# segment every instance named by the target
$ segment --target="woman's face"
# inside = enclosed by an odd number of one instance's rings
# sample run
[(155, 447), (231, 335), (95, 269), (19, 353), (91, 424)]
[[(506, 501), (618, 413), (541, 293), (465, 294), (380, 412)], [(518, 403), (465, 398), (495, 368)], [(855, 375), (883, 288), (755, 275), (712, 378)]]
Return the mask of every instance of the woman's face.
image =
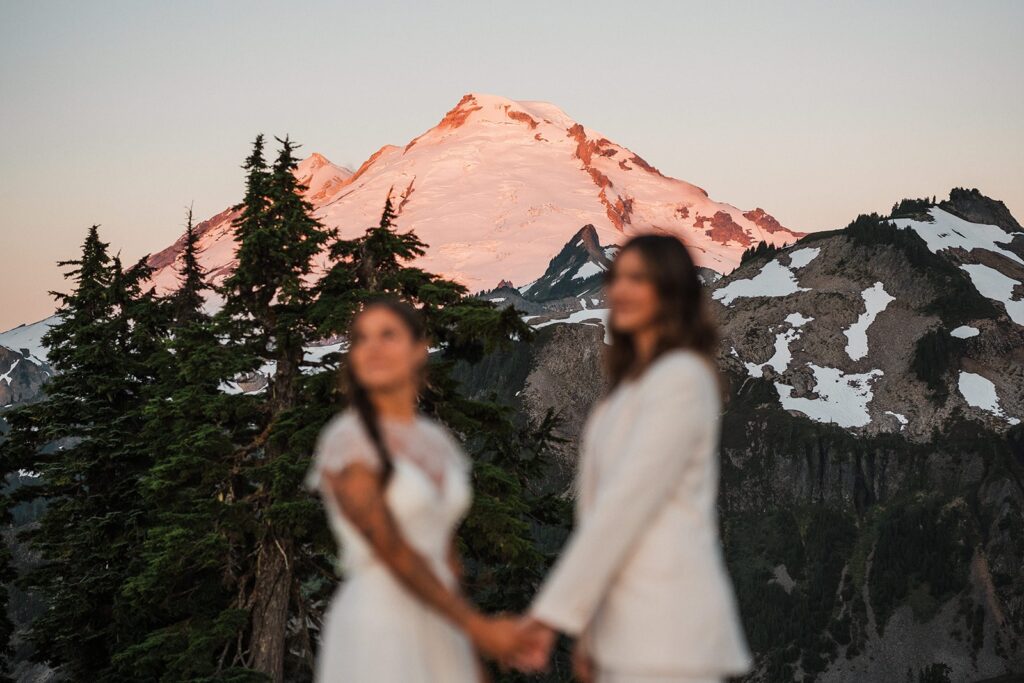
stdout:
[(390, 392), (416, 383), (419, 373), (427, 361), (428, 349), (425, 340), (416, 340), (409, 329), (396, 314), (384, 308), (379, 307), (369, 309), (359, 315), (351, 333), (349, 352), (349, 362), (357, 382), (369, 392)]
[(633, 334), (657, 323), (659, 308), (659, 301), (655, 287), (648, 275), (646, 266), (639, 253), (634, 250), (626, 250), (618, 255), (615, 262), (612, 280), (607, 287), (606, 293), (610, 308), (610, 324), (615, 331), (625, 334)]

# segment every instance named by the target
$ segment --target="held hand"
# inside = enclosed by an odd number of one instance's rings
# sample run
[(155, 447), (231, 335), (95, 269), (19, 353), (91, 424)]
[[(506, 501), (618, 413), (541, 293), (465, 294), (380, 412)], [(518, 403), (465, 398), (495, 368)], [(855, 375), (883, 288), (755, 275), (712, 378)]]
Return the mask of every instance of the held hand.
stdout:
[(467, 632), (474, 645), (479, 652), (489, 658), (502, 662), (508, 661), (518, 652), (524, 641), (524, 634), (519, 620), (514, 618), (502, 616), (493, 617), (478, 615), (469, 621), (467, 625)]
[(593, 683), (594, 679), (594, 664), (586, 647), (582, 638), (577, 641), (572, 654), (572, 666), (574, 677), (582, 683)]
[(535, 673), (547, 670), (555, 641), (557, 635), (555, 631), (541, 622), (529, 617), (523, 617), (519, 623), (523, 639), (520, 646), (511, 663), (515, 668), (525, 673)]

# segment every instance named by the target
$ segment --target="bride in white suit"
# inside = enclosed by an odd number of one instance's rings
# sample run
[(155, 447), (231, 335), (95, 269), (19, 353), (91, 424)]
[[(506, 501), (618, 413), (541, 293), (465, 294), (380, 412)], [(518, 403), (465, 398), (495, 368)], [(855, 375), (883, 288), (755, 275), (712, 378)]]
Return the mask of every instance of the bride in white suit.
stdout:
[(522, 623), (532, 645), (521, 649), (514, 663), (525, 671), (544, 669), (557, 631), (578, 639), (572, 662), (578, 679), (600, 683), (677, 683), (710, 682), (747, 672), (752, 664), (721, 549), (716, 504), (719, 471), (720, 393), (714, 360), (716, 334), (707, 314), (697, 270), (684, 245), (672, 236), (647, 235), (634, 238), (622, 248), (609, 272), (607, 288), (612, 342), (608, 352), (609, 391), (593, 410), (582, 433), (578, 473), (577, 526)]

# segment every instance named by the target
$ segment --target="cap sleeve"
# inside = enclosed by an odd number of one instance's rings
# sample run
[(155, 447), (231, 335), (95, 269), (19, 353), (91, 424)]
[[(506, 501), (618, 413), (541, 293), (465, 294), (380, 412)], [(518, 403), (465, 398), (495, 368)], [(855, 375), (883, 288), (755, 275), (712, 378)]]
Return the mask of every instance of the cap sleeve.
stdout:
[(345, 411), (331, 419), (321, 430), (317, 439), (311, 463), (304, 480), (305, 487), (312, 491), (318, 491), (323, 471), (339, 471), (350, 464), (359, 463), (378, 471), (381, 466), (381, 460), (378, 452), (356, 414), (350, 411)]

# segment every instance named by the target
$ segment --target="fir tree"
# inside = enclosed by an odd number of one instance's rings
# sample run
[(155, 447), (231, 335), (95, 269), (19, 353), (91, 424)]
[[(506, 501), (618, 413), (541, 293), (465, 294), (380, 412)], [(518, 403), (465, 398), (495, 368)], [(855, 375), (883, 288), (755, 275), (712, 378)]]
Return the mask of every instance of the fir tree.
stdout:
[(207, 282), (208, 275), (200, 264), (199, 236), (193, 221), (193, 213), (191, 205), (186, 213), (186, 226), (180, 266), (178, 270), (179, 280), (179, 287), (171, 296), (174, 306), (174, 316), (177, 327), (187, 327), (188, 323), (207, 320), (203, 314), (204, 292), (210, 288)]
[[(9, 541), (5, 540), (0, 545), (0, 604), (5, 608), (0, 615), (0, 682), (7, 683), (13, 680), (8, 674), (11, 669), (14, 652), (11, 641), (15, 629), (14, 624), (8, 614), (8, 609), (10, 594), (9, 585), (16, 577), (16, 572), (13, 560)], [(5, 482), (4, 490), (0, 494), (0, 521), (9, 529), (13, 523), (12, 502), (9, 495), (12, 477)]]
[(751, 260), (763, 257), (770, 257), (779, 251), (779, 248), (764, 241), (759, 241), (755, 246), (746, 248), (741, 255), (740, 263), (743, 264)]
[(294, 144), (285, 137), (272, 169), (267, 169), (262, 157), (262, 137), (258, 137), (246, 166), (248, 171), (247, 192), (237, 224), (237, 268), (224, 282), (225, 305), (219, 320), (248, 355), (252, 370), (267, 362), (273, 365), (262, 407), (260, 434), (239, 453), (245, 457), (237, 459), (235, 474), (251, 484), (241, 497), (247, 507), (255, 561), (251, 574), (239, 584), (240, 603), (251, 616), (246, 664), (276, 681), (283, 679), (288, 620), (294, 581), (295, 529), (294, 508), (305, 503), (300, 486), (304, 455), (291, 444), (293, 431), (301, 427), (292, 418), (298, 405), (304, 344), (314, 335), (316, 326), (311, 315), (316, 293), (310, 283), (315, 258), (335, 234), (312, 217), (313, 208), (303, 197), (304, 188), (295, 176)]
[(53, 293), (59, 302), (58, 321), (44, 336), (49, 361), (58, 372), (48, 383), (43, 400), (10, 412), (11, 431), (3, 450), (3, 471), (30, 470), (40, 474), (39, 485), (20, 488), (13, 496), (14, 501), (45, 499), (48, 505), (37, 526), (23, 536), (42, 561), (19, 580), (21, 586), (39, 596), (48, 608), (32, 625), (29, 637), (34, 648), (33, 659), (60, 668), (74, 680), (113, 680), (110, 665), (112, 655), (146, 618), (128, 607), (119, 597), (120, 588), (137, 556), (147, 512), (138, 495), (138, 481), (149, 465), (145, 455), (134, 448), (140, 426), (140, 398), (151, 377), (148, 367), (162, 326), (161, 309), (152, 292), (142, 292), (140, 286), (150, 273), (143, 260), (125, 271), (100, 239), (97, 226), (90, 227), (79, 259), (60, 263), (72, 268), (66, 275), (76, 286), (70, 293)]
[(203, 311), (203, 300), (211, 285), (199, 262), (198, 239), (189, 209), (179, 271), (179, 288), (169, 297), (173, 315), (162, 353), (154, 355), (159, 374), (147, 393), (139, 445), (151, 454), (152, 465), (141, 481), (139, 494), (152, 512), (135, 570), (122, 586), (122, 598), (149, 620), (113, 658), (120, 679), (173, 681), (205, 679), (244, 680), (256, 678), (245, 670), (237, 647), (237, 633), (245, 628), (249, 613), (237, 602), (237, 569), (244, 564), (245, 543), (237, 530), (245, 528), (245, 509), (235, 504), (231, 473), (234, 453), (248, 437), (255, 398), (222, 390), (223, 383), (233, 377), (239, 368), (234, 348), (221, 344), (210, 318)]

